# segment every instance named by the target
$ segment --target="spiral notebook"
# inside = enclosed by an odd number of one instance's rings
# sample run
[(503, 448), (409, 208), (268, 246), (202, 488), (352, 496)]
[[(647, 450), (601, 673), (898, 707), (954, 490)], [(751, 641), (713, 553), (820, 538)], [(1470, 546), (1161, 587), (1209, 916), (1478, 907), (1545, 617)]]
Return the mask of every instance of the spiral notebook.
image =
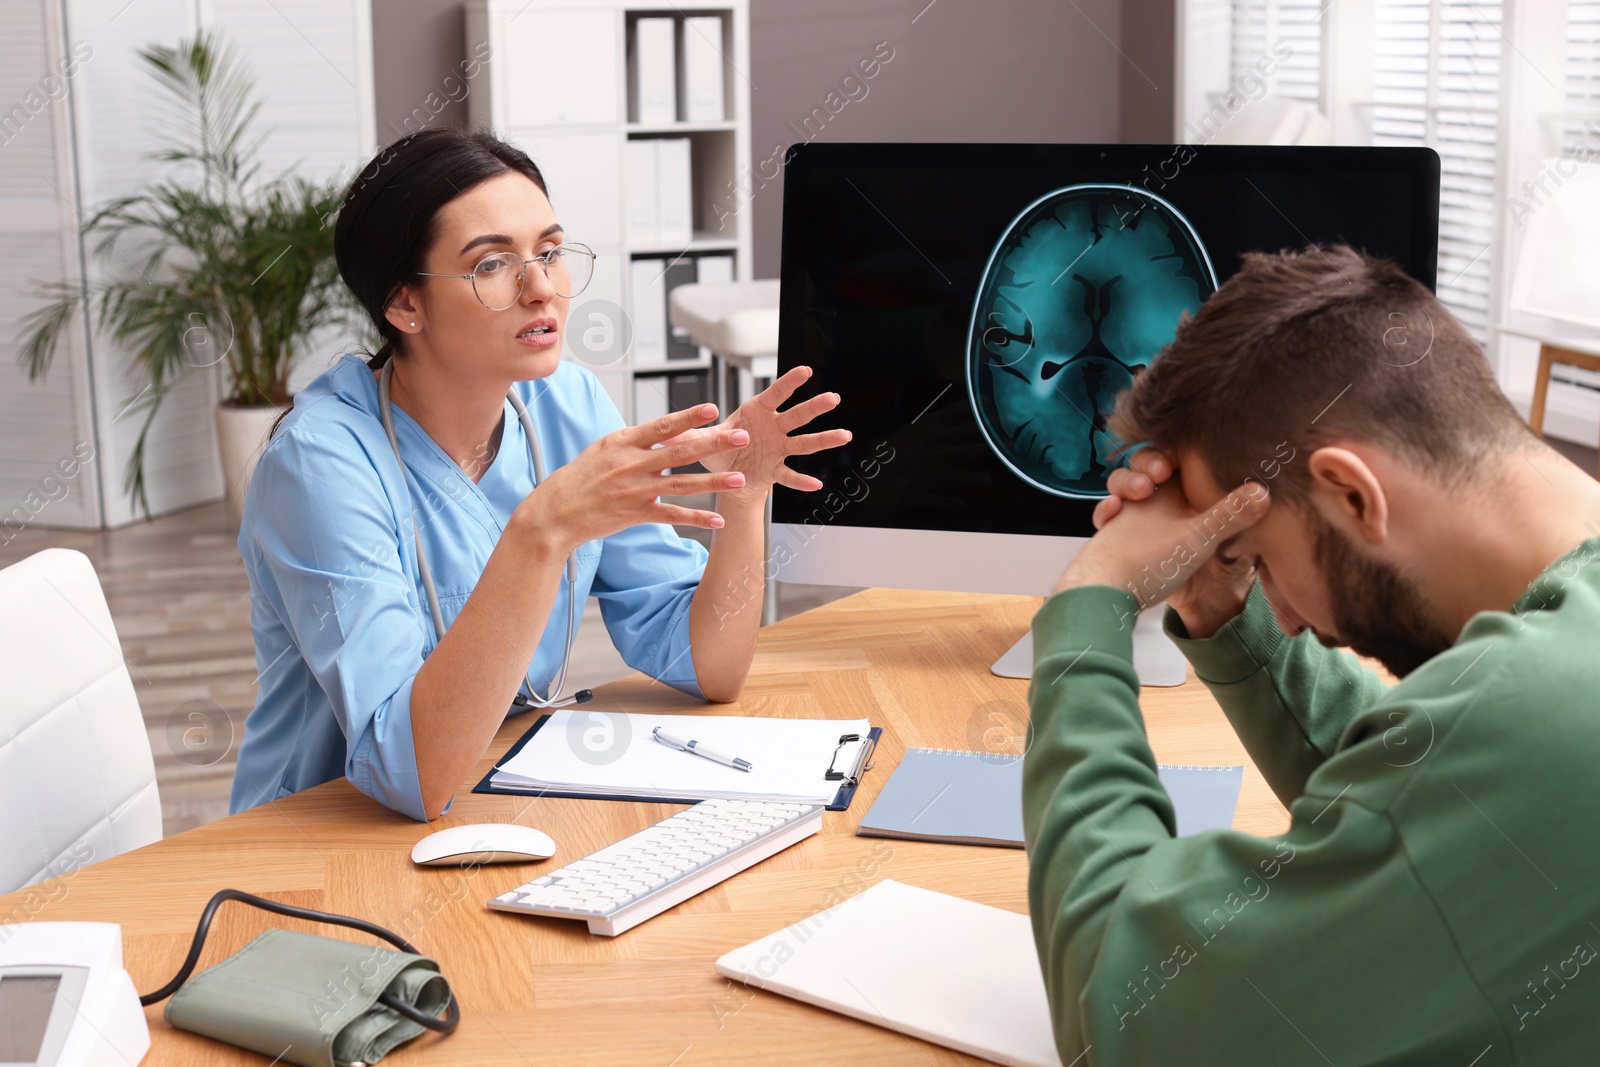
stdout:
[[(1022, 799), (1022, 756), (911, 747), (884, 786), (877, 799), (858, 825), (857, 835), (1023, 848)], [(1174, 803), (1179, 837), (1210, 829), (1231, 827), (1242, 783), (1242, 765), (1217, 767), (1158, 765), (1158, 776)]]

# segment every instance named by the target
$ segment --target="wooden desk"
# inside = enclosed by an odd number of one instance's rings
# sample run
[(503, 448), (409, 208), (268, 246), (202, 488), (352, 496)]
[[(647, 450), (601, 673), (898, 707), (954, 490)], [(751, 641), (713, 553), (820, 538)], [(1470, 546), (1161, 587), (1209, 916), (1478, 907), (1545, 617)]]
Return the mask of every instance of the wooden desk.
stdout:
[[(883, 742), (849, 812), (827, 813), (821, 833), (614, 939), (589, 935), (581, 922), (538, 919), (488, 911), (485, 900), (538, 875), (539, 864), (421, 869), (408, 860), (412, 843), (431, 830), (464, 823), (514, 821), (550, 832), (560, 850), (544, 867), (568, 862), (664, 817), (679, 806), (476, 795), (465, 785), (449, 813), (429, 828), (385, 809), (341, 779), (0, 898), (0, 921), (92, 920), (122, 923), (127, 967), (139, 991), (153, 990), (173, 975), (184, 957), (201, 907), (218, 888), (235, 887), (305, 907), (362, 917), (396, 930), (438, 960), (462, 1000), (463, 1022), (449, 1038), (426, 1035), (390, 1056), (388, 1062), (454, 1064), (632, 1064), (683, 1067), (702, 1064), (976, 1064), (982, 1061), (718, 977), (712, 964), (723, 953), (807, 916), (837, 891), (845, 896), (887, 877), (1025, 913), (1026, 856), (1019, 850), (857, 838), (852, 830), (910, 745), (1006, 750), (1026, 723), (1025, 681), (996, 678), (987, 667), (1028, 625), (1039, 598), (868, 590), (765, 629), (741, 702), (711, 708), (636, 674), (600, 689), (591, 710), (673, 709), (800, 717), (867, 717), (884, 728)], [(1144, 690), (1144, 711), (1154, 751), (1160, 762), (1246, 765), (1235, 828), (1259, 834), (1281, 833), (1289, 821), (1207, 692), (1192, 676), (1182, 688)], [(154, 1044), (145, 1064), (263, 1064), (262, 1058), (168, 1027), (157, 1005), (146, 1010)], [(275, 923), (359, 940), (347, 929), (294, 923), (232, 902), (219, 911), (201, 965), (209, 966)], [(506, 722), (471, 781), (476, 782), (533, 720), (521, 715)]]

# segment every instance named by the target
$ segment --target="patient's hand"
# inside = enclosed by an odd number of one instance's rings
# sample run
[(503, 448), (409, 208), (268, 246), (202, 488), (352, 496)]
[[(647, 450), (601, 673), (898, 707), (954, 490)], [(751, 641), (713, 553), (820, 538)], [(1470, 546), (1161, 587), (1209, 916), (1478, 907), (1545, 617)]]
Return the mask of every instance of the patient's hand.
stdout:
[(1232, 515), (1226, 537), (1208, 536), (1199, 515), (1183, 496), (1180, 478), (1170, 457), (1151, 448), (1136, 452), (1128, 469), (1114, 471), (1106, 484), (1110, 495), (1097, 505), (1093, 518), (1099, 532), (1068, 567), (1055, 591), (1084, 584), (1106, 584), (1128, 589), (1138, 597), (1141, 607), (1164, 599), (1177, 611), (1191, 637), (1208, 637), (1241, 610), (1256, 572), (1251, 558), (1218, 556), (1217, 546), (1255, 523), (1270, 503), (1260, 482), (1241, 486), (1216, 506), (1226, 506)]
[(1100, 529), (1122, 510), (1123, 502), (1145, 500), (1155, 491), (1155, 487), (1172, 477), (1176, 466), (1172, 458), (1152, 447), (1146, 447), (1132, 454), (1128, 459), (1128, 467), (1114, 470), (1107, 480), (1108, 496), (1097, 504), (1093, 514), (1093, 522), (1096, 529)]

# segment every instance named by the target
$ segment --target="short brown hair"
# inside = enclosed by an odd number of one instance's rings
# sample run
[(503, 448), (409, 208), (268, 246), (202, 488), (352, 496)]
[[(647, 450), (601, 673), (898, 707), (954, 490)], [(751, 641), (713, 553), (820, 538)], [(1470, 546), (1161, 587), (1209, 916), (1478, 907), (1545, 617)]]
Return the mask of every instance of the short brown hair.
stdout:
[(1174, 338), (1120, 399), (1108, 425), (1127, 445), (1145, 441), (1169, 452), (1194, 450), (1219, 484), (1229, 489), (1251, 479), (1267, 482), (1276, 499), (1303, 500), (1310, 488), (1303, 457), (1318, 447), (1344, 439), (1377, 442), (1442, 478), (1465, 477), (1480, 459), (1527, 442), (1532, 434), (1500, 389), (1483, 350), (1467, 330), (1426, 287), (1389, 260), (1372, 257), (1344, 245), (1311, 246), (1299, 251), (1245, 254), (1242, 268), (1178, 327)]

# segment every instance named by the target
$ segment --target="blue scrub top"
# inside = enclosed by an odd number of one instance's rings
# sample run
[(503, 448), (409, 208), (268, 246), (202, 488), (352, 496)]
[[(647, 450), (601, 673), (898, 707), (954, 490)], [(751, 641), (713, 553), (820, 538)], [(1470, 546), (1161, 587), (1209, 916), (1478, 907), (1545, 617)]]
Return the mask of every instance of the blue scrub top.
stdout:
[[(376, 379), (362, 358), (348, 354), (296, 396), (292, 409), (264, 450), (249, 486), (238, 543), (249, 578), (259, 681), (258, 701), (248, 718), (232, 787), (230, 812), (238, 812), (338, 777), (394, 810), (424, 821), (411, 724), (410, 696), (418, 668), (437, 643), (412, 549), (413, 506), (447, 626), (471, 593), (513, 510), (536, 486), (521, 421), (507, 400), (499, 450), (477, 484), (404, 411), (393, 407), (394, 427), (407, 474), (404, 478), (380, 422)], [(689, 645), (688, 612), (708, 551), (663, 523), (638, 525), (578, 548), (578, 616), (588, 595), (596, 597), (613, 642), (627, 665), (701, 699)], [(626, 424), (591, 372), (566, 360), (548, 377), (515, 385), (532, 415), (547, 473), (572, 460), (590, 443)], [(567, 588), (565, 573), (529, 672), (540, 693), (547, 693), (566, 650)]]

